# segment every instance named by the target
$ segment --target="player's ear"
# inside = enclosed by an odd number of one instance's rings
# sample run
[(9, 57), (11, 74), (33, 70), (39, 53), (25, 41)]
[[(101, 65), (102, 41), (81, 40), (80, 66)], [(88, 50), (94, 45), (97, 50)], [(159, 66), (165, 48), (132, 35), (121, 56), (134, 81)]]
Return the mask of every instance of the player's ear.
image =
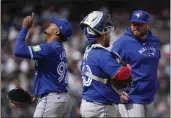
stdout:
[(148, 23), (147, 26), (148, 30), (150, 27), (150, 23)]
[(58, 29), (56, 32), (55, 30), (55, 35), (59, 35), (60, 33), (60, 31)]

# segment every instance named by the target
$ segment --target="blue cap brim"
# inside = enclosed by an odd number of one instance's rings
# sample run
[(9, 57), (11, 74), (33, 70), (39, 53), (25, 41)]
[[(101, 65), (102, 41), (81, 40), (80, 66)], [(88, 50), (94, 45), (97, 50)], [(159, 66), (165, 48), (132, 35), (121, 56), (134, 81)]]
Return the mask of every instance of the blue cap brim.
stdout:
[[(53, 15), (51, 19), (53, 23), (54, 22), (59, 28), (60, 26), (60, 20), (57, 20)], [(67, 40), (68, 38), (64, 36)], [(62, 33), (61, 30), (60, 32)]]
[(59, 25), (57, 24), (59, 24), (57, 19), (56, 19), (53, 15), (51, 19), (53, 23), (54, 22), (58, 27)]
[(149, 23), (141, 20), (132, 20), (129, 22), (137, 22), (145, 24), (147, 23)]

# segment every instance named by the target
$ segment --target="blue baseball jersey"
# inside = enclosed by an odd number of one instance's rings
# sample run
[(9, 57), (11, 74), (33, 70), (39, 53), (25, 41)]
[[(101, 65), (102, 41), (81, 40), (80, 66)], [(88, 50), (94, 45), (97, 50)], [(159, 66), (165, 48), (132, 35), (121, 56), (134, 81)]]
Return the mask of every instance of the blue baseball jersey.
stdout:
[(159, 83), (157, 77), (157, 73), (160, 56), (160, 42), (158, 38), (149, 31), (148, 32), (147, 39), (143, 40), (136, 38), (132, 33), (131, 29), (129, 27), (126, 32), (125, 32), (123, 36), (114, 42), (112, 49), (112, 51), (118, 52), (124, 61), (125, 61), (132, 66), (133, 85), (131, 89), (127, 88), (124, 90), (130, 95), (128, 103), (136, 103), (147, 104), (151, 103), (154, 99), (154, 94), (158, 91), (159, 87)]
[(36, 60), (35, 68), (34, 85), (34, 92), (35, 96), (37, 96), (52, 92), (57, 92), (61, 93), (63, 92), (67, 92), (67, 89), (66, 89), (68, 81), (67, 80), (67, 70), (68, 72), (67, 66), (67, 62), (66, 53), (62, 43), (57, 41), (51, 43), (47, 43), (39, 45), (33, 46), (29, 46), (25, 45), (25, 38), (27, 34), (28, 30), (24, 28), (23, 28), (20, 33), (17, 40), (16, 39), (16, 43), (14, 51), (14, 55), (15, 55), (18, 57)]
[(119, 103), (120, 99), (120, 95), (112, 88), (111, 84), (105, 84), (101, 82), (94, 80), (86, 75), (85, 73), (88, 72), (98, 77), (102, 78), (109, 79), (113, 78), (116, 74), (121, 68), (122, 67), (115, 59), (110, 52), (102, 48), (94, 48), (89, 51), (87, 58), (83, 58), (81, 66), (82, 77), (83, 81), (83, 87), (82, 98), (85, 100), (101, 103)]

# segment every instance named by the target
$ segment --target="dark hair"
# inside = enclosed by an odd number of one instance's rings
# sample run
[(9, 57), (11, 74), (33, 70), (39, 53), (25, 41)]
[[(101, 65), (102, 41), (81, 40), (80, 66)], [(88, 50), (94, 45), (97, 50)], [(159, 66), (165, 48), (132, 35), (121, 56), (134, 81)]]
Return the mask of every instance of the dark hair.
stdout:
[(67, 41), (67, 38), (63, 36), (63, 35), (60, 31), (59, 36), (61, 41)]

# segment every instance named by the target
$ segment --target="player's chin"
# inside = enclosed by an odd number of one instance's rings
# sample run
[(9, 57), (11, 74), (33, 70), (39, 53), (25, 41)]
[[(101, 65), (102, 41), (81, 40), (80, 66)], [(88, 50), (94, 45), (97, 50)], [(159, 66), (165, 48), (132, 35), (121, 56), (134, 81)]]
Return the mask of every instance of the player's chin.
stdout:
[(140, 35), (140, 32), (136, 31), (134, 31), (133, 34), (137, 37), (141, 36)]
[(111, 45), (108, 43), (106, 44), (105, 45), (106, 49), (107, 48)]
[(47, 34), (47, 30), (48, 29), (44, 30), (44, 33)]

